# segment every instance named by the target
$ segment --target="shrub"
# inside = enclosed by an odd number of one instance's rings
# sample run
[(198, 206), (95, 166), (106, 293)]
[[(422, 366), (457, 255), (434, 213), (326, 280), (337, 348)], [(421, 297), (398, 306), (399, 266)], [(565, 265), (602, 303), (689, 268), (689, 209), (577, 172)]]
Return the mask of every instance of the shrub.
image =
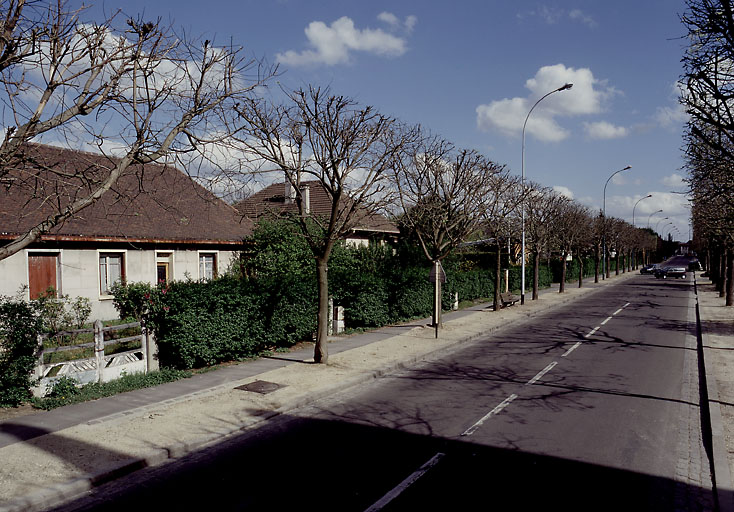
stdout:
[(28, 303), (20, 299), (14, 299), (0, 296), (0, 407), (12, 407), (17, 406), (31, 397), (31, 390), (32, 382), (31, 375), (36, 362), (36, 356), (38, 345), (38, 337), (43, 331), (43, 322), (36, 302)]

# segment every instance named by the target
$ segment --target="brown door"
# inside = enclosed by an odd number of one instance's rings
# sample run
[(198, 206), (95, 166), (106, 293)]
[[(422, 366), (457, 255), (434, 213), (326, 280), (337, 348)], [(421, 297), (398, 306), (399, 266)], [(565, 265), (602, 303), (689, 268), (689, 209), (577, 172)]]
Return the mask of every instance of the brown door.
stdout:
[(37, 299), (39, 295), (44, 294), (49, 287), (53, 287), (56, 292), (58, 287), (57, 274), (58, 254), (28, 254), (29, 270), (29, 290), (31, 299)]

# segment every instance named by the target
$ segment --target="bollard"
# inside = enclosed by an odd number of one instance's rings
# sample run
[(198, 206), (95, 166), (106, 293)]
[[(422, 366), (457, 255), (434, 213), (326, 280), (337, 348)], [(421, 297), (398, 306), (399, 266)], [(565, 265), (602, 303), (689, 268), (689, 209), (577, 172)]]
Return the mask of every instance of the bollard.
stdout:
[(96, 367), (96, 382), (101, 384), (104, 365), (104, 334), (102, 322), (99, 319), (94, 322), (94, 336)]

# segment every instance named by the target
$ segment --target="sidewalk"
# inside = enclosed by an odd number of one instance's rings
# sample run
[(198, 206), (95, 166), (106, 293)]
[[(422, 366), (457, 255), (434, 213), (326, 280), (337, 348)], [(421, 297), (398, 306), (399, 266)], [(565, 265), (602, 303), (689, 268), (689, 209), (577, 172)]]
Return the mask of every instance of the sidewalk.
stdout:
[[(0, 423), (0, 511), (42, 510), (61, 503), (109, 479), (189, 453), (255, 426), (267, 419), (332, 395), (428, 357), (451, 351), (461, 344), (585, 296), (604, 286), (621, 282), (638, 274), (631, 272), (594, 284), (592, 278), (580, 289), (570, 282), (564, 294), (557, 293), (557, 286), (541, 293), (540, 300), (530, 302), (528, 293), (525, 306), (513, 306), (495, 313), (485, 304), (445, 315), (443, 329), (438, 340), (424, 321), (383, 328), (366, 334), (339, 338), (330, 343), (330, 360), (328, 365), (307, 364), (312, 357), (312, 348), (277, 356), (243, 363), (154, 388), (136, 391), (96, 401), (10, 419)], [(726, 399), (734, 422), (734, 355), (731, 355), (730, 399)], [(242, 387), (253, 385), (248, 391)], [(268, 391), (265, 395), (254, 391)]]
[(722, 512), (734, 512), (734, 484), (732, 478), (734, 474), (734, 307), (726, 307), (724, 300), (714, 288), (710, 279), (697, 276), (697, 293), (701, 327), (701, 335), (711, 422), (711, 433), (714, 468), (719, 505)]

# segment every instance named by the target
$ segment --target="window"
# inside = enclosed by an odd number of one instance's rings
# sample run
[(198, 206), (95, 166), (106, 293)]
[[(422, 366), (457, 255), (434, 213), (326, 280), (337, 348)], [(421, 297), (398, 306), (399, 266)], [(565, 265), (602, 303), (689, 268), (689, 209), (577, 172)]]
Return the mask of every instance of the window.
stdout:
[(112, 285), (124, 279), (124, 257), (123, 253), (99, 253), (100, 295), (111, 295), (111, 289)]
[(199, 278), (206, 280), (211, 280), (217, 277), (217, 257), (216, 253), (199, 253)]
[(166, 284), (171, 280), (173, 273), (172, 271), (173, 267), (173, 253), (169, 252), (156, 252), (156, 282), (160, 284)]

